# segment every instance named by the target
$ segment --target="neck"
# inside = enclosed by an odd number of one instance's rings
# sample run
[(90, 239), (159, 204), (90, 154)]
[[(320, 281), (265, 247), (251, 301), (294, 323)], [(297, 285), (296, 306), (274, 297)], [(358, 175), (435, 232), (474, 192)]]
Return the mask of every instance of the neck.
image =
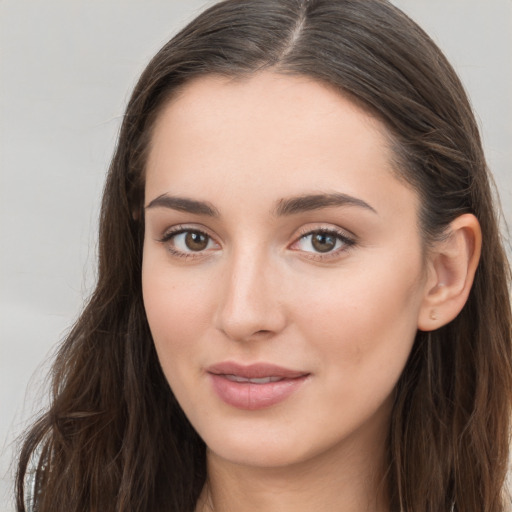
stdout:
[(197, 506), (196, 512), (269, 512), (299, 512), (315, 510), (321, 512), (389, 512), (387, 489), (384, 478), (386, 465), (386, 441), (385, 437), (362, 449), (349, 442), (309, 460), (282, 467), (254, 467), (231, 463), (210, 451), (207, 453), (208, 480)]

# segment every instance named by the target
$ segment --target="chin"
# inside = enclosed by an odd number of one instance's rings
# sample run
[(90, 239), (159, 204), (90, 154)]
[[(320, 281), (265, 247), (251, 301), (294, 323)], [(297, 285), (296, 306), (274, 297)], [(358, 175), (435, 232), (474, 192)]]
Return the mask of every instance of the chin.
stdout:
[(275, 468), (293, 465), (308, 458), (307, 442), (288, 433), (278, 432), (270, 427), (245, 430), (231, 427), (215, 429), (215, 431), (199, 432), (206, 444), (209, 455), (237, 465), (266, 468), (274, 467)]
[(210, 457), (219, 458), (234, 465), (256, 468), (275, 468), (275, 469), (287, 467), (306, 461), (308, 457), (306, 453), (298, 452), (296, 448), (292, 448), (285, 446), (281, 446), (277, 449), (273, 446), (251, 445), (240, 446), (236, 445), (230, 446), (211, 447), (208, 446), (207, 450)]

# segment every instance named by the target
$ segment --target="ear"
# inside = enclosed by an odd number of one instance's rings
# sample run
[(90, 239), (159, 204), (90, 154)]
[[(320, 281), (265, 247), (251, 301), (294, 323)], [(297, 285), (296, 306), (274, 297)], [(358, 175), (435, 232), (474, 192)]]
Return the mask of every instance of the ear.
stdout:
[(482, 239), (480, 225), (475, 216), (471, 214), (464, 214), (455, 219), (448, 227), (445, 236), (442, 240), (435, 242), (428, 255), (425, 293), (418, 319), (418, 329), (424, 331), (431, 331), (446, 325), (458, 315), (467, 301), (473, 282), (480, 256)]

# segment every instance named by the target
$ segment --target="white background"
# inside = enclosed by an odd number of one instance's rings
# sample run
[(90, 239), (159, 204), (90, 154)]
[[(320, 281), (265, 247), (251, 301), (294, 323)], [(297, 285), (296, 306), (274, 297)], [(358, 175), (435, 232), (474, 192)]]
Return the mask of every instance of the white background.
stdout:
[[(94, 283), (96, 250), (96, 226), (103, 179), (112, 153), (124, 106), (139, 74), (149, 59), (176, 30), (196, 15), (207, 2), (195, 0), (0, 0), (0, 512), (13, 511), (9, 496), (12, 479), (11, 456), (16, 447), (14, 439), (46, 400), (44, 380), (51, 353), (77, 316)], [(468, 90), (480, 122), (490, 165), (494, 171), (507, 219), (512, 220), (512, 0), (395, 0), (397, 4), (417, 20), (438, 43), (455, 66)]]

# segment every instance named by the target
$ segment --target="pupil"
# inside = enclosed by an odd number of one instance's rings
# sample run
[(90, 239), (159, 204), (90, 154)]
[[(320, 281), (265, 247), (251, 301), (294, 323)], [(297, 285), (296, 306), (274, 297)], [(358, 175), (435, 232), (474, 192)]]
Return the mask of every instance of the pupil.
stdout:
[(313, 236), (312, 243), (315, 249), (319, 252), (328, 252), (335, 248), (336, 243), (336, 239), (331, 235), (323, 233), (318, 233)]
[(196, 232), (189, 232), (186, 234), (185, 241), (186, 245), (190, 250), (195, 251), (199, 251), (203, 250), (207, 247), (208, 241), (208, 237), (202, 233)]

